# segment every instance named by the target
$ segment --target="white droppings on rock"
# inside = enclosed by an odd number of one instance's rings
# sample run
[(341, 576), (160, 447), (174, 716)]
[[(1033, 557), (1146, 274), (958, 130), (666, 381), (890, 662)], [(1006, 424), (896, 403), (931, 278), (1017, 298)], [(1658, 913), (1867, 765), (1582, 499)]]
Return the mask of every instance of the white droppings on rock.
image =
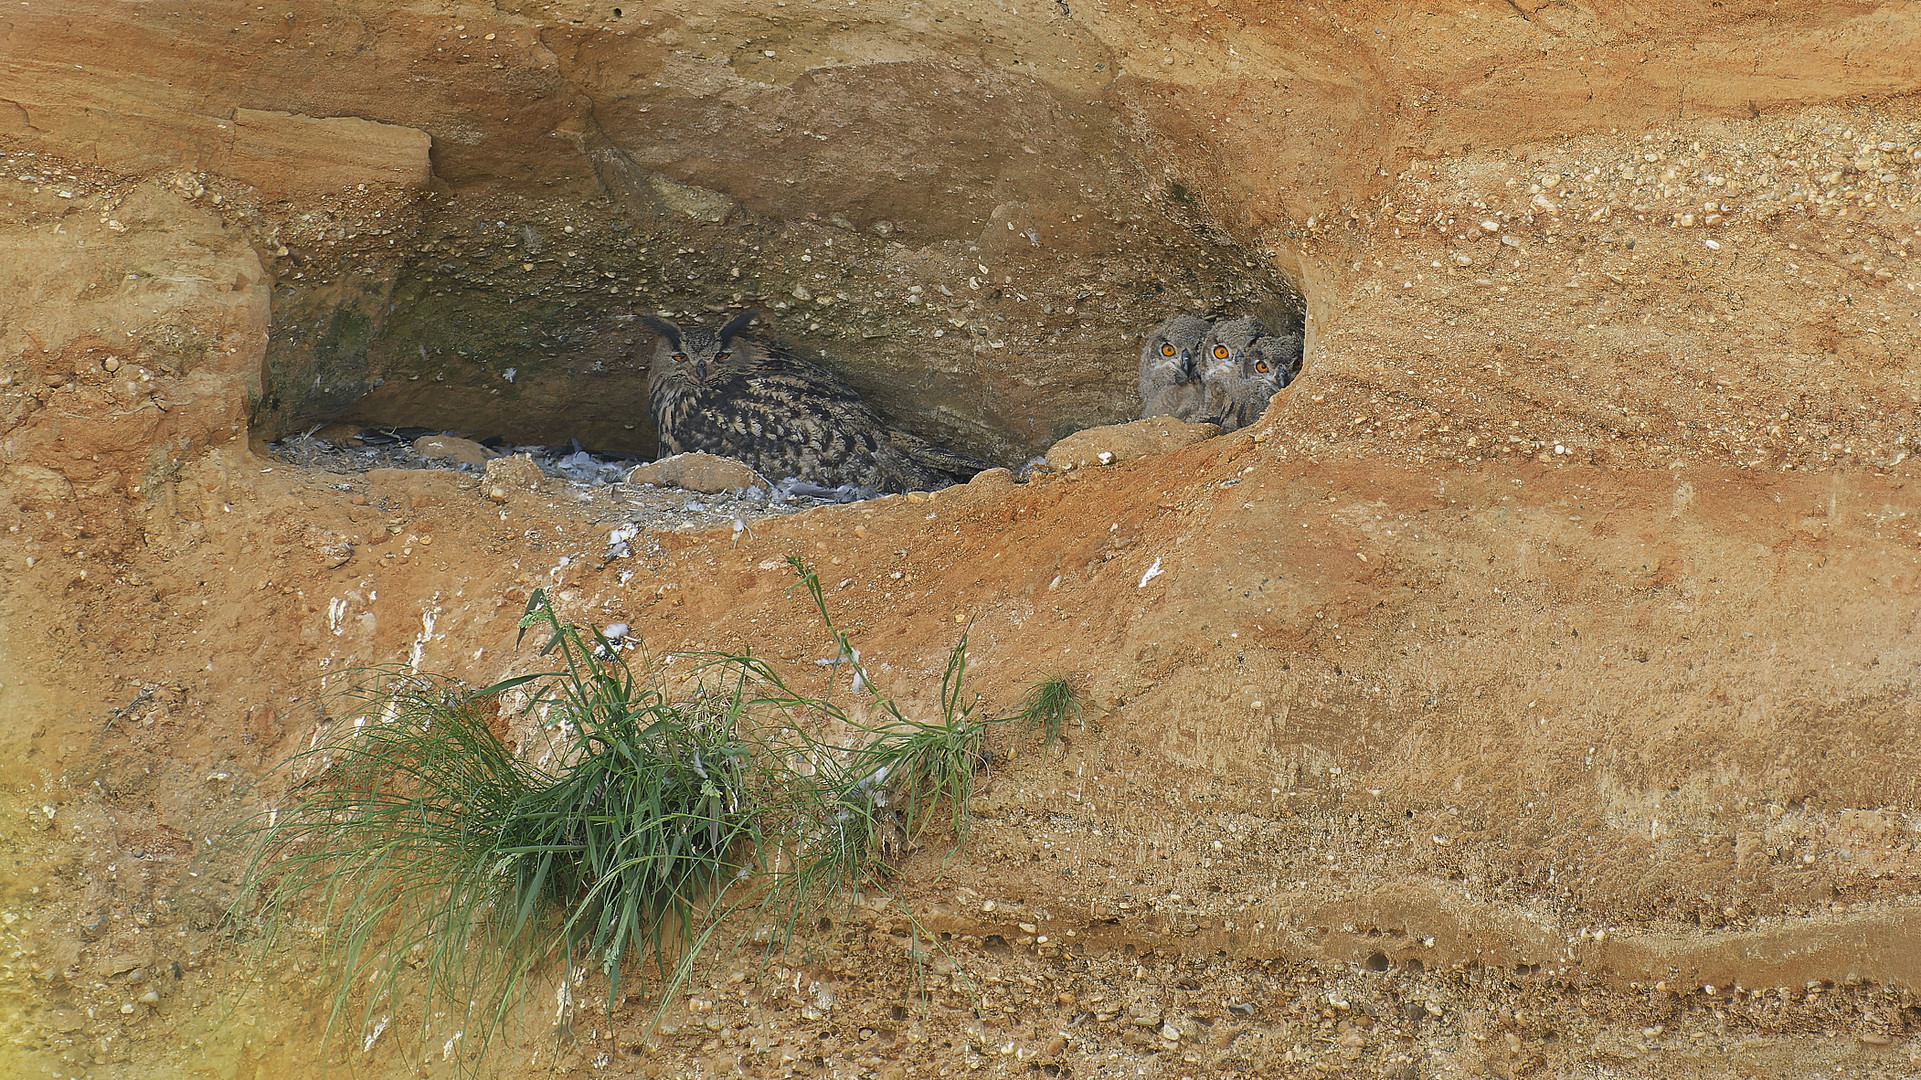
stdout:
[(640, 533), (640, 526), (630, 522), (617, 527), (610, 532), (609, 545), (605, 558), (610, 559), (631, 557), (631, 552), (629, 542)]

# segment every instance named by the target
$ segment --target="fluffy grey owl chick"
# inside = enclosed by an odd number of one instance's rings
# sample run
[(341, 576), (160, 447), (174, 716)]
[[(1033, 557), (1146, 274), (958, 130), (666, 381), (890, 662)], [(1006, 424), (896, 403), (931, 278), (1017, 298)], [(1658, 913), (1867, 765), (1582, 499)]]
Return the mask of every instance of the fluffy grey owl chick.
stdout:
[(649, 374), (649, 404), (660, 433), (660, 454), (701, 451), (739, 459), (770, 479), (794, 478), (828, 487), (848, 485), (888, 492), (938, 489), (969, 478), (990, 464), (889, 427), (843, 380), (825, 368), (775, 347), (738, 336), (759, 313), (749, 310), (718, 328), (684, 327), (653, 316), (642, 320), (660, 336)]
[(1202, 339), (1209, 333), (1210, 323), (1192, 316), (1176, 315), (1147, 335), (1141, 355), (1139, 381), (1143, 418), (1164, 415), (1191, 421), (1200, 417), (1203, 395), (1196, 360)]
[(1286, 322), (1271, 331), (1268, 337), (1257, 343), (1257, 347), (1265, 352), (1266, 358), (1282, 373), (1281, 386), (1286, 387), (1299, 375), (1304, 357), (1304, 317), (1297, 313), (1290, 316)]
[(1204, 394), (1200, 417), (1219, 423), (1225, 432), (1252, 424), (1264, 412), (1273, 394), (1287, 385), (1299, 368), (1299, 333), (1276, 335), (1256, 318), (1236, 318), (1216, 324), (1200, 346), (1200, 368)]

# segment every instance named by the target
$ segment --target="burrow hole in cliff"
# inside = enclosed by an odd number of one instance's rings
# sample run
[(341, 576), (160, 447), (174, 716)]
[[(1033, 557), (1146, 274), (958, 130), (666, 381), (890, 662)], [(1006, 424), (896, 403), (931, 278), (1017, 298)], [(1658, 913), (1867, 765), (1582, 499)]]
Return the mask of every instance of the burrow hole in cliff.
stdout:
[[(817, 162), (803, 197), (792, 197), (778, 169), (760, 198), (667, 178), (611, 151), (593, 158), (593, 184), (567, 197), (506, 187), (437, 191), (377, 221), (335, 201), (331, 245), (301, 251), (295, 237), (275, 283), (265, 392), (255, 412), (255, 433), (287, 457), (300, 450), (342, 464), (409, 465), (416, 438), (449, 434), (482, 444), (481, 454), (544, 447), (543, 467), (572, 469), (571, 479), (611, 481), (658, 450), (645, 392), (654, 339), (639, 317), (657, 313), (684, 324), (712, 325), (750, 307), (764, 316), (751, 333), (821, 362), (845, 378), (894, 426), (994, 463), (1016, 468), (1071, 432), (1140, 416), (1137, 374), (1142, 335), (1175, 314), (1258, 317), (1273, 327), (1299, 321), (1306, 304), (1272, 251), (1227, 230), (1189, 186), (1132, 172), (1094, 175), (1091, 155), (1064, 163), (1087, 180), (1079, 186), (1024, 176), (948, 192), (938, 174), (835, 188), (820, 181)], [(405, 245), (378, 243), (400, 218)]]

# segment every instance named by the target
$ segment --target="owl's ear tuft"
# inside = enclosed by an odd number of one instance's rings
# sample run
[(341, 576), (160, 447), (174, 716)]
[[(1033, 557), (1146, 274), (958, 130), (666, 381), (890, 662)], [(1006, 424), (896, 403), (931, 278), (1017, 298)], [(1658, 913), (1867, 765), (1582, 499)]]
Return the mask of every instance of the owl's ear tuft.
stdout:
[(643, 315), (639, 318), (644, 324), (656, 333), (664, 337), (677, 349), (682, 347), (681, 332), (676, 325), (664, 319), (651, 315)]
[(718, 337), (719, 342), (724, 345), (754, 321), (759, 316), (760, 312), (754, 309), (749, 309), (730, 320), (720, 329)]

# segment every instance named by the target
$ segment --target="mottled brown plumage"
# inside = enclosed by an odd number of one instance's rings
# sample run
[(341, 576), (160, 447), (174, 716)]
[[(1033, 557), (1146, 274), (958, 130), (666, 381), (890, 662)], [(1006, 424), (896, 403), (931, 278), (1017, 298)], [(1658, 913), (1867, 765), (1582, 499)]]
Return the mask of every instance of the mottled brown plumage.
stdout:
[(738, 336), (757, 314), (747, 311), (717, 329), (681, 326), (650, 316), (644, 320), (660, 337), (649, 373), (649, 402), (660, 433), (660, 454), (701, 451), (739, 459), (774, 481), (792, 478), (829, 487), (849, 486), (883, 492), (937, 489), (969, 478), (990, 464), (934, 445), (886, 425), (849, 385), (828, 369), (781, 349)]

